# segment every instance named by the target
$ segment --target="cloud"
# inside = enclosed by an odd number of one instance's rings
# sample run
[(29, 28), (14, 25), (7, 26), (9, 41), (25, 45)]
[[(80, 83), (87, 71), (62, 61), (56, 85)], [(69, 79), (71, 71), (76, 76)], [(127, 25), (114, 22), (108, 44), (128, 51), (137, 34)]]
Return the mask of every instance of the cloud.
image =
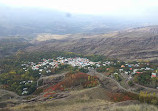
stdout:
[(44, 8), (55, 9), (72, 13), (92, 14), (97, 14), (114, 15), (142, 15), (148, 12), (148, 10), (152, 8), (153, 7), (158, 7), (158, 1), (156, 0), (0, 0), (0, 3), (15, 7), (37, 7)]

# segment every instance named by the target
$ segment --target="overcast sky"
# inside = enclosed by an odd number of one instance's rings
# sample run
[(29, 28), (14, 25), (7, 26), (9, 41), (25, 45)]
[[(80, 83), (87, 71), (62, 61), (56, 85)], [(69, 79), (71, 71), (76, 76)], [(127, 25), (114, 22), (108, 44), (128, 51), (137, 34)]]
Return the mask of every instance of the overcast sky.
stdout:
[(87, 14), (96, 14), (113, 15), (133, 15), (140, 16), (151, 13), (153, 13), (155, 12), (153, 11), (158, 9), (158, 0), (0, 0), (0, 4), (2, 4), (14, 7), (33, 7), (48, 8), (55, 9), (72, 13)]

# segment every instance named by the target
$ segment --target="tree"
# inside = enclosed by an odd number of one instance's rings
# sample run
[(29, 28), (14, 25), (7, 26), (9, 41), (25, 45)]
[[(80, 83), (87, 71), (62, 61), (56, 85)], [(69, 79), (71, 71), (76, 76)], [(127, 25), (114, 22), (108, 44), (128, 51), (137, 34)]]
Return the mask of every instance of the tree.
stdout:
[(133, 84), (134, 86), (133, 81), (129, 81), (128, 84), (129, 86), (133, 86)]
[(82, 67), (82, 68), (79, 69), (80, 72), (87, 73), (89, 72), (89, 70)]

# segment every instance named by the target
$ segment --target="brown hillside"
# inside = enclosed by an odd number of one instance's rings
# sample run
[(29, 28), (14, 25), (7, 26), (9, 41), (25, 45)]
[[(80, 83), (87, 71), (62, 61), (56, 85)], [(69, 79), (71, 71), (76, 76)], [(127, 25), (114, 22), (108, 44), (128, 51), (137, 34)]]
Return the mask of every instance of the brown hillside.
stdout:
[(59, 36), (63, 39), (55, 39), (54, 35), (53, 37), (50, 41), (51, 36), (48, 40), (42, 41), (38, 41), (39, 38), (34, 42), (34, 46), (29, 47), (28, 46), (27, 51), (33, 51), (37, 50), (46, 51), (54, 50), (63, 51), (68, 51), (85, 54), (100, 54), (113, 58), (118, 58), (127, 60), (128, 59), (153, 59), (157, 57), (158, 55), (158, 26), (150, 26), (148, 27), (143, 27), (125, 30), (119, 32), (115, 32), (113, 33), (96, 35), (86, 34), (67, 35), (66, 38)]

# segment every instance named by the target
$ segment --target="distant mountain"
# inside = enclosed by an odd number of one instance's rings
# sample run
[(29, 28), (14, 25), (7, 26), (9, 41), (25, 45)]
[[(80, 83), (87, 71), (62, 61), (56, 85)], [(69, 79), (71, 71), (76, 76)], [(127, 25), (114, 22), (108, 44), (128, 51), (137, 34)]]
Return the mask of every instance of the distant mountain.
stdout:
[(44, 33), (57, 34), (66, 34), (87, 33), (91, 33), (96, 34), (101, 33), (105, 33), (131, 27), (145, 26), (151, 24), (153, 24), (152, 20), (147, 20), (136, 18), (135, 19), (131, 18), (124, 17), (104, 16), (83, 15), (76, 14), (72, 14), (64, 12), (62, 12), (54, 10), (43, 9), (31, 8), (11, 8), (6, 6), (0, 5), (0, 36), (23, 36), (28, 37), (32, 36), (34, 37), (38, 34)]
[(158, 56), (158, 26), (150, 26), (146, 27), (141, 27), (132, 29), (124, 30), (119, 32), (115, 32), (107, 34), (99, 34), (93, 35), (95, 34), (89, 35), (78, 34), (72, 35), (60, 35), (61, 39), (57, 39), (55, 38), (56, 34), (51, 36), (47, 35), (48, 40), (43, 40), (39, 39), (43, 37), (40, 37), (45, 35), (41, 35), (35, 40), (34, 41), (34, 46), (28, 47), (26, 50), (30, 52), (38, 50), (39, 51), (50, 51), (55, 50), (64, 51), (68, 51), (85, 54), (95, 54), (104, 55), (112, 58), (116, 58), (128, 60), (141, 59), (156, 59)]

